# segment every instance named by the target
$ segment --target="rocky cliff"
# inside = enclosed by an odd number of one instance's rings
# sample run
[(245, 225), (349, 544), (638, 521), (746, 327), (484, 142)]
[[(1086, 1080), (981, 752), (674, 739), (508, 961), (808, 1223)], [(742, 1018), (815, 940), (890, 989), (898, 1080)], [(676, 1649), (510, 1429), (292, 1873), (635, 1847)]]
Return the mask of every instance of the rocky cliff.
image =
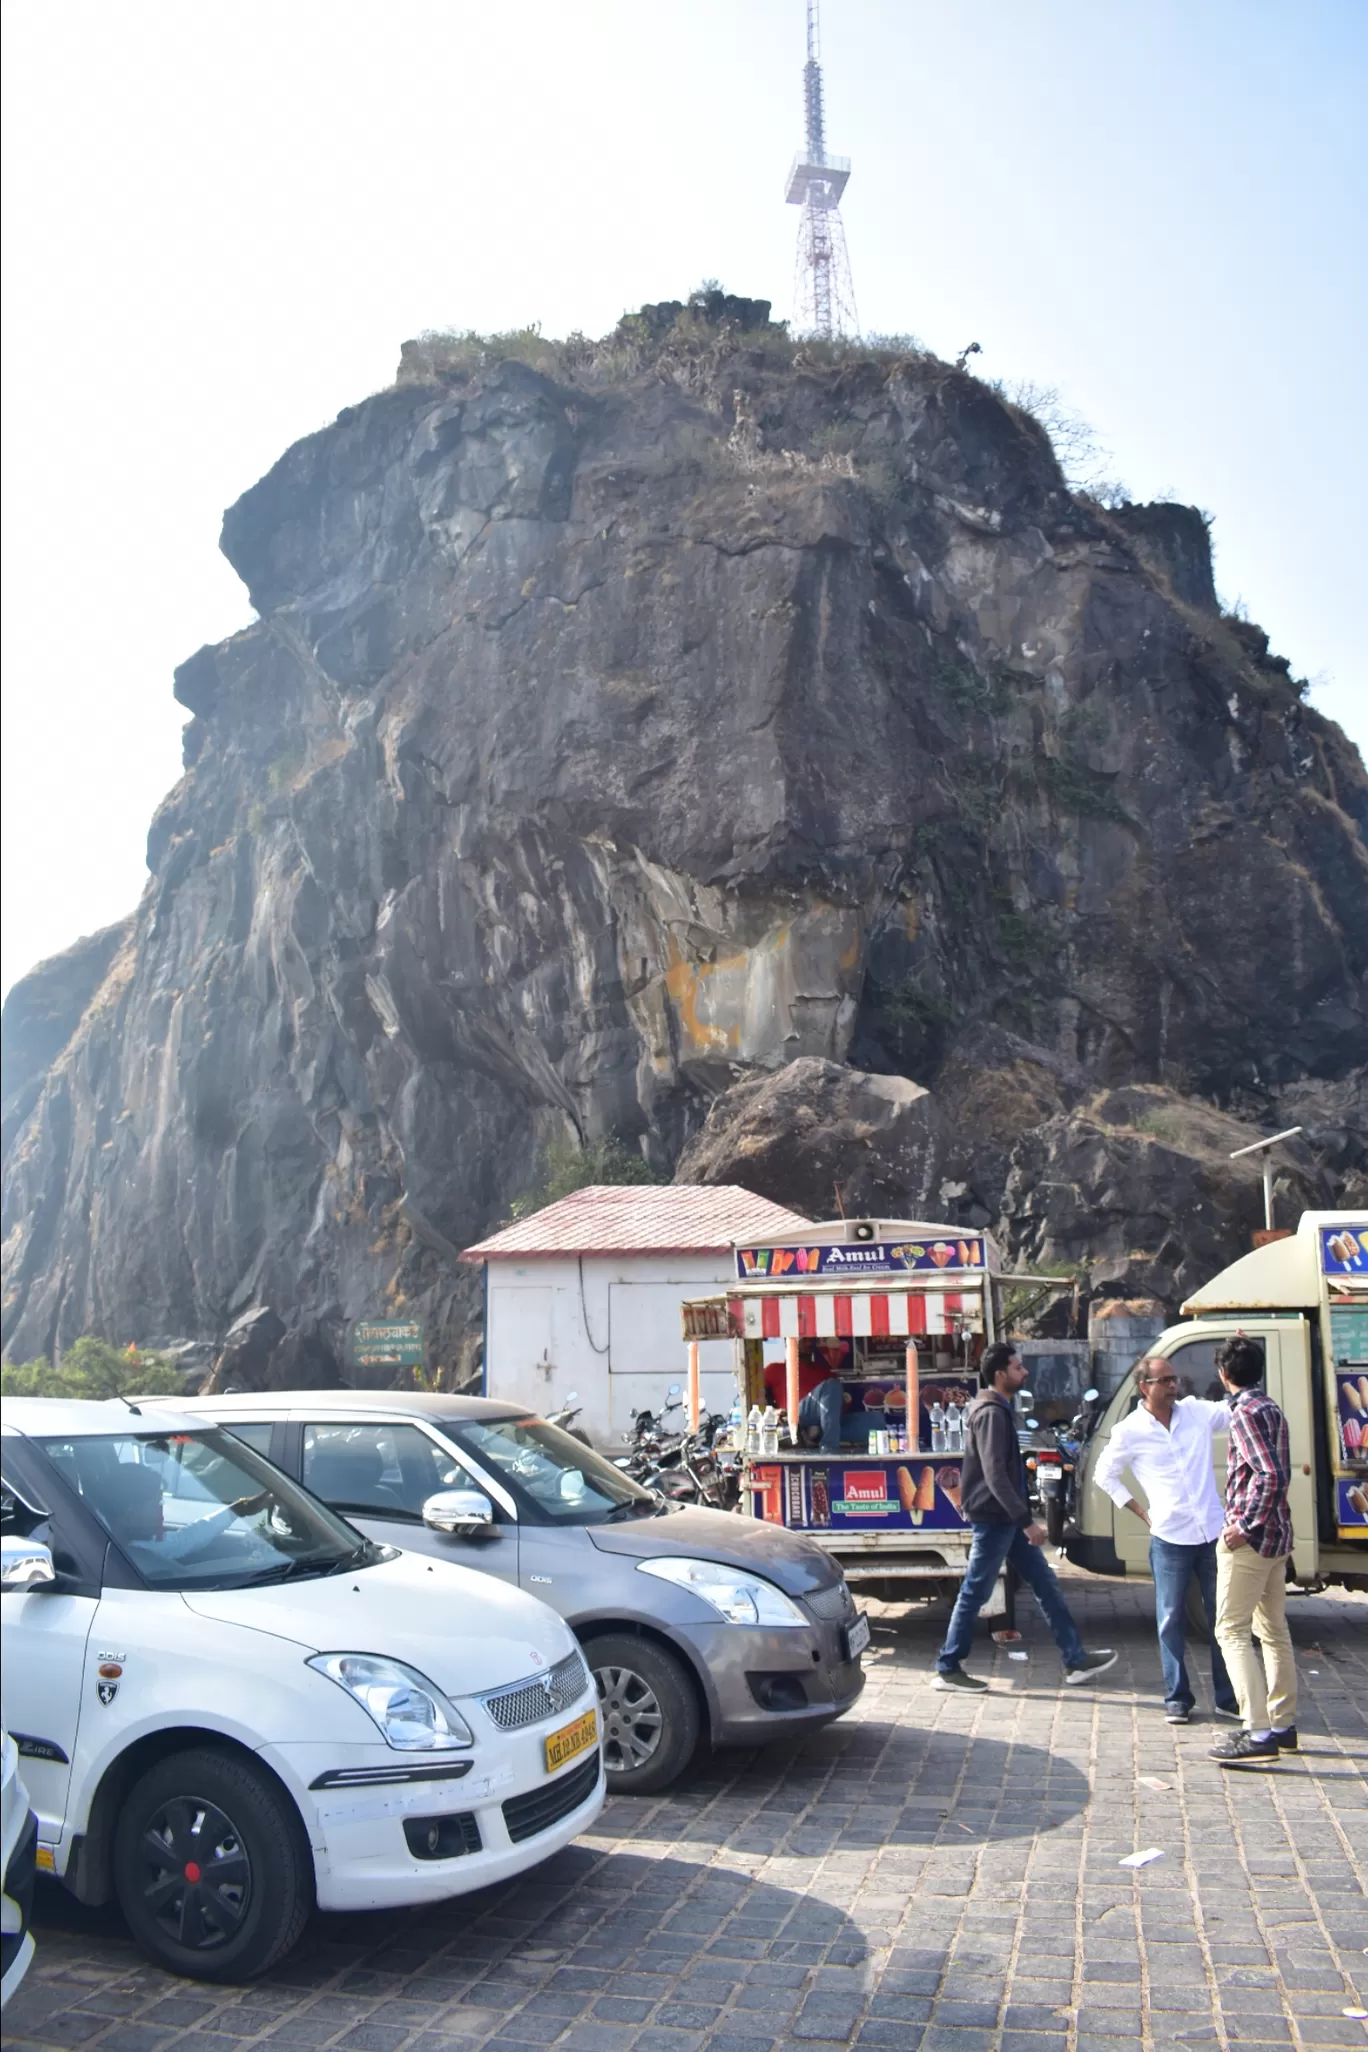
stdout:
[(833, 1196), (996, 1225), (1011, 1250), (1173, 1296), (1259, 1224), (1256, 1177), (1223, 1157), (1272, 1121), (1315, 1129), (1285, 1159), (1287, 1197), (1329, 1200), (1363, 1171), (1368, 785), (1356, 751), (1310, 707), (1259, 631), (1218, 611), (1203, 520), (1184, 506), (1102, 508), (1068, 491), (1043, 430), (978, 380), (916, 353), (797, 349), (754, 302), (646, 309), (603, 344), (429, 340), (406, 347), (398, 382), (298, 444), (226, 514), (222, 541), (260, 619), (179, 669), (186, 771), (151, 823), (148, 888), (134, 919), (34, 972), (6, 1005), (4, 1346), (24, 1358), (83, 1332), (216, 1342), (246, 1313), (278, 1378), (333, 1374), (347, 1320), (395, 1309), (427, 1318), (445, 1362), (469, 1343), (471, 1279), (454, 1258), (530, 1186), (546, 1147), (619, 1135), (662, 1173), (742, 1181), (825, 1213)]

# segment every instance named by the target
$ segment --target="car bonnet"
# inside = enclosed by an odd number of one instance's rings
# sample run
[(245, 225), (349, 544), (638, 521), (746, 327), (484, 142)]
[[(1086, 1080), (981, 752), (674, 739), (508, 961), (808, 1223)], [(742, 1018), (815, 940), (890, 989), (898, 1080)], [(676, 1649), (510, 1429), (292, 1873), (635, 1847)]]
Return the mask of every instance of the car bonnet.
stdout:
[(404, 1661), (453, 1697), (475, 1694), (542, 1671), (570, 1652), (575, 1642), (564, 1623), (546, 1604), (485, 1574), (403, 1553), (398, 1558), (358, 1570), (253, 1589), (185, 1591), (182, 1598), (194, 1614), (293, 1641), (309, 1652), (360, 1652)]
[(800, 1596), (833, 1586), (841, 1580), (841, 1569), (815, 1541), (762, 1521), (698, 1507), (683, 1506), (666, 1516), (591, 1526), (588, 1535), (599, 1550), (640, 1559), (683, 1556), (719, 1562), (763, 1576), (791, 1595)]

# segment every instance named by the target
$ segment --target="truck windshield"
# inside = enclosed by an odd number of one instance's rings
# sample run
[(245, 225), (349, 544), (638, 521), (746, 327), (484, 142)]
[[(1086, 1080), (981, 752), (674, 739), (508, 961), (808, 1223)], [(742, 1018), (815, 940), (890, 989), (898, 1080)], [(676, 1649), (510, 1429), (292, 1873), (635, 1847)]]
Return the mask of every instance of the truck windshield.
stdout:
[(378, 1559), (384, 1556), (346, 1522), (310, 1498), (272, 1464), (229, 1435), (212, 1429), (194, 1433), (58, 1438), (37, 1441), (50, 1464), (98, 1520), (141, 1579), (151, 1587), (178, 1590), (239, 1587), (327, 1573), (364, 1563), (363, 1550)]
[(659, 1506), (657, 1498), (575, 1437), (534, 1417), (492, 1421), (443, 1422), (442, 1431), (457, 1445), (493, 1472), (515, 1497), (520, 1515), (532, 1522), (577, 1525), (599, 1523), (614, 1515), (649, 1514)]

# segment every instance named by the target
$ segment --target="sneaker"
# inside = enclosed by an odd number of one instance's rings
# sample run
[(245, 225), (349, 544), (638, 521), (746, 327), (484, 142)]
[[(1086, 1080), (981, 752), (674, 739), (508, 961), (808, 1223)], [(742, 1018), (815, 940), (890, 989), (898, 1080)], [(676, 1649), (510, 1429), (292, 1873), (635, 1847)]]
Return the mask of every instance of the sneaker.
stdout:
[(1190, 1707), (1180, 1703), (1167, 1703), (1165, 1707), (1165, 1717), (1167, 1722), (1172, 1725), (1184, 1725), (1190, 1722), (1191, 1712)]
[(1224, 1766), (1257, 1768), (1277, 1764), (1280, 1748), (1274, 1738), (1256, 1739), (1246, 1730), (1226, 1737), (1210, 1750), (1209, 1756)]
[(1228, 1708), (1216, 1705), (1211, 1714), (1216, 1719), (1242, 1725), (1242, 1717), (1238, 1708)]
[(1114, 1651), (1107, 1649), (1085, 1652), (1082, 1662), (1078, 1666), (1067, 1670), (1064, 1677), (1065, 1685), (1074, 1686), (1088, 1682), (1116, 1664), (1119, 1655)]
[(980, 1678), (970, 1676), (961, 1669), (946, 1671), (937, 1671), (933, 1685), (935, 1689), (948, 1692), (979, 1693), (986, 1692), (989, 1684)]
[(1274, 1729), (1272, 1735), (1274, 1741), (1280, 1752), (1295, 1752), (1299, 1750), (1299, 1739), (1296, 1724), (1281, 1730)]

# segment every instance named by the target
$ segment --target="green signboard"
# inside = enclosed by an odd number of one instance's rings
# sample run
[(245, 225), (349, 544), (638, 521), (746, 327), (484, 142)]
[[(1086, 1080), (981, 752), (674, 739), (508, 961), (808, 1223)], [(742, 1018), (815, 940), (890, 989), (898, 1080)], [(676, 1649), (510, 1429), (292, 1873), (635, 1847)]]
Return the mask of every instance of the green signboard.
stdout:
[(371, 1321), (353, 1323), (350, 1337), (350, 1356), (353, 1365), (361, 1368), (422, 1366), (425, 1361), (424, 1328), (420, 1321)]

